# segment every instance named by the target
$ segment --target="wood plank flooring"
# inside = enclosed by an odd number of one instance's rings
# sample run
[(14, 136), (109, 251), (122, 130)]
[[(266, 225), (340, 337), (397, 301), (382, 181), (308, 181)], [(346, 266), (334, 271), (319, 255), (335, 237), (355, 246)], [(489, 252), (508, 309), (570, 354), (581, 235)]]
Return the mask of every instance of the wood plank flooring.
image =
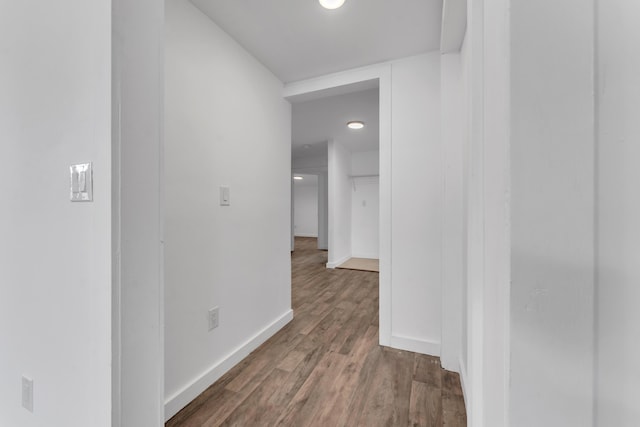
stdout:
[(401, 426), (466, 427), (466, 416), (458, 375), (441, 369), (438, 358), (378, 346), (378, 273), (350, 270), (329, 270), (325, 268), (326, 252), (315, 250), (316, 238), (296, 238), (296, 250), (292, 256), (292, 304), (295, 319), (236, 366), (166, 423), (166, 427), (263, 426)]

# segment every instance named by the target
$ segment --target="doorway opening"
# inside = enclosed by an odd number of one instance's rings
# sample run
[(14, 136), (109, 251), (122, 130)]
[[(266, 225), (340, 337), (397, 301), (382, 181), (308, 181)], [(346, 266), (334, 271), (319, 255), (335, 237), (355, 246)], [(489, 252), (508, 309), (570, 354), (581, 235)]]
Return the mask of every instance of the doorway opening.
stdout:
[[(294, 107), (299, 103), (312, 100), (317, 100), (335, 95), (345, 94), (377, 88), (378, 92), (379, 131), (379, 160), (378, 164), (379, 172), (379, 225), (378, 230), (379, 246), (379, 345), (390, 346), (392, 341), (391, 326), (391, 278), (392, 274), (391, 253), (391, 74), (391, 64), (382, 64), (325, 76), (286, 85), (283, 92), (284, 97), (292, 103)], [(329, 246), (333, 243), (331, 236), (336, 233), (329, 225)]]
[[(328, 250), (327, 268), (358, 268), (363, 265), (376, 265), (368, 271), (378, 271), (379, 245), (379, 93), (378, 86), (319, 98), (292, 104), (292, 173), (293, 177), (292, 206), (292, 235), (296, 237), (318, 238), (318, 249)], [(295, 250), (295, 240), (292, 240), (292, 250)], [(361, 126), (353, 128), (354, 121)]]
[[(390, 91), (391, 83), (389, 66), (383, 65), (323, 77), (285, 86), (285, 98), (292, 102), (292, 174), (314, 174), (327, 179), (327, 268), (338, 268), (353, 257), (376, 261), (376, 268), (379, 272), (379, 308), (380, 318), (379, 343), (388, 346), (391, 340), (390, 279), (391, 275), (390, 250), (391, 218), (390, 188), (391, 138), (390, 132), (391, 112)], [(322, 115), (333, 116), (334, 125), (340, 129), (331, 134), (327, 128), (319, 129)], [(347, 128), (347, 123), (354, 120), (364, 121), (364, 132)], [(299, 128), (316, 137), (315, 141), (295, 139)], [(346, 106), (349, 98), (360, 101), (362, 108), (349, 110)], [(315, 161), (305, 158), (305, 151), (321, 154)], [(344, 138), (344, 134), (359, 137), (350, 142)], [(295, 200), (291, 200), (293, 208), (292, 219), (295, 223)], [(314, 111), (324, 105), (325, 112)], [(295, 233), (292, 223), (292, 239)]]

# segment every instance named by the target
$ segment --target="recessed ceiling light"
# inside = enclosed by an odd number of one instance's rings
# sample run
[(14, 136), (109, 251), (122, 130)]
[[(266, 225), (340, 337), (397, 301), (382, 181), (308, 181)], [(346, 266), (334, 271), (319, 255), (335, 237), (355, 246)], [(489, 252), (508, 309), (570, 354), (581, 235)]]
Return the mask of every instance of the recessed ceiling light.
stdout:
[(303, 180), (303, 177), (301, 176), (294, 176), (294, 180)]
[(336, 9), (342, 6), (345, 2), (345, 0), (319, 0), (319, 2), (324, 8), (329, 9)]
[(355, 130), (362, 129), (364, 126), (364, 122), (360, 121), (351, 121), (347, 123), (347, 126), (351, 129), (357, 129)]

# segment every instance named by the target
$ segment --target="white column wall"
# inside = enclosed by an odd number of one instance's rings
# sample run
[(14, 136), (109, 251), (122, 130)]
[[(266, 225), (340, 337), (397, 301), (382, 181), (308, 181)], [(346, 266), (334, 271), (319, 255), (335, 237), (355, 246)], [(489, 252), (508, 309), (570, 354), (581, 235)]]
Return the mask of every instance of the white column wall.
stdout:
[(318, 174), (318, 249), (324, 250), (328, 250), (328, 179), (327, 172), (323, 172)]
[(113, 206), (112, 213), (113, 235), (113, 347), (113, 425), (120, 426), (162, 425), (164, 419), (164, 364), (163, 327), (164, 323), (163, 286), (162, 222), (163, 138), (163, 69), (158, 67), (163, 58), (164, 3), (153, 0), (135, 1), (113, 0), (113, 114), (112, 118), (113, 140)]
[[(111, 0), (62, 0), (54, 2), (32, 2), (9, 0), (3, 2), (0, 20), (0, 136), (3, 145), (0, 160), (0, 264), (0, 426), (111, 427), (111, 36)], [(92, 161), (94, 169), (93, 202), (70, 203), (70, 165)], [(21, 407), (22, 375), (32, 378), (34, 389), (33, 414)]]
[(329, 141), (328, 146), (328, 256), (327, 268), (334, 268), (343, 263), (351, 257), (351, 196), (352, 188), (350, 176), (351, 170), (351, 152), (338, 141)]
[[(442, 164), (443, 154), (440, 131), (440, 54), (436, 52), (392, 62), (392, 181), (392, 319), (392, 346), (428, 354), (440, 355), (442, 302), (442, 246), (444, 169)], [(417, 187), (421, 189), (419, 195), (413, 190)]]
[(640, 155), (640, 122), (638, 114), (640, 110), (640, 36), (640, 8), (637, 3), (619, 0), (602, 0), (597, 2), (598, 21), (597, 48), (598, 153), (597, 172), (597, 239), (598, 245), (597, 294), (597, 427), (631, 427), (637, 425), (640, 418), (640, 406), (637, 399), (640, 380), (640, 345), (638, 341), (640, 286), (640, 195), (637, 186), (640, 181), (638, 162)]
[(535, 426), (593, 426), (594, 342), (594, 205), (595, 162), (593, 74), (594, 54), (594, 5), (580, 0), (511, 2), (511, 157), (511, 283), (511, 355), (510, 425), (522, 427)]
[(464, 144), (466, 135), (465, 127), (467, 123), (461, 53), (449, 53), (441, 56), (441, 78), (442, 94), (441, 98), (442, 118), (442, 135), (444, 170), (444, 181), (443, 253), (442, 304), (442, 345), (441, 360), (444, 368), (453, 371), (459, 371), (462, 351), (462, 306), (463, 300), (462, 292), (464, 273), (464, 232), (463, 177)]

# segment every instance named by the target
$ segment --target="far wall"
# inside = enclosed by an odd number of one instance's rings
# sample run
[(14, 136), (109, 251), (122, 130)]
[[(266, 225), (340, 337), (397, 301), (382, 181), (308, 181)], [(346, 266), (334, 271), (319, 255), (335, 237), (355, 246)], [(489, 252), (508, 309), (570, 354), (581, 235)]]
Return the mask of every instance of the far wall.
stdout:
[(379, 150), (352, 153), (351, 160), (352, 187), (351, 196), (351, 225), (352, 257), (363, 258), (379, 258), (379, 182)]
[(294, 192), (294, 235), (297, 237), (318, 237), (318, 177), (314, 175), (309, 175), (295, 174), (304, 180), (293, 180)]

